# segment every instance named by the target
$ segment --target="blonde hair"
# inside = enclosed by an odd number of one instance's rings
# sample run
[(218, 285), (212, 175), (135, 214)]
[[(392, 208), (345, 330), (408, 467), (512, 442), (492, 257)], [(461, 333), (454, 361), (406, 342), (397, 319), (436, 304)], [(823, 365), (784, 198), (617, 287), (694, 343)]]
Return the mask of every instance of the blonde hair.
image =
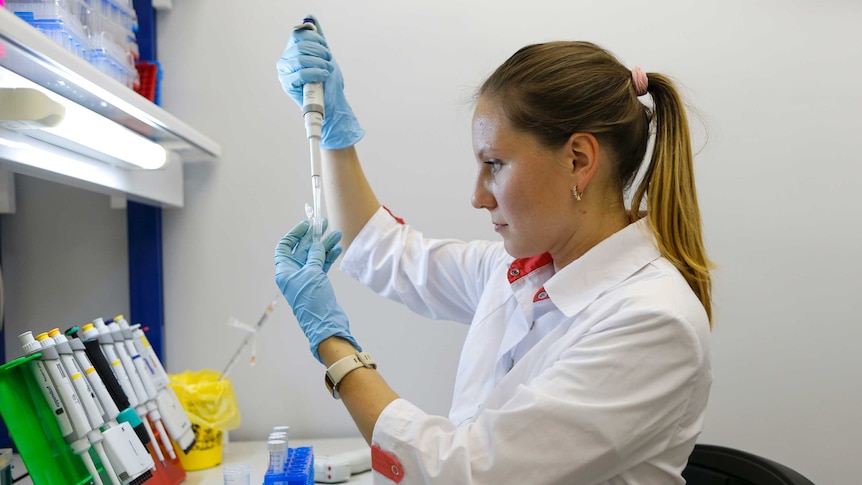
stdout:
[(648, 91), (655, 105), (652, 109), (639, 101), (630, 70), (621, 64), (611, 53), (590, 42), (552, 42), (526, 46), (511, 56), (480, 87), (478, 96), (491, 96), (499, 102), (513, 127), (532, 134), (547, 147), (560, 147), (575, 132), (590, 132), (605, 146), (609, 146), (615, 156), (616, 180), (622, 193), (630, 189), (644, 160), (650, 136), (650, 125), (655, 122), (655, 137), (652, 155), (642, 180), (634, 192), (630, 214), (632, 223), (642, 217), (639, 209), (645, 197), (648, 218), (662, 255), (679, 270), (702, 304), (711, 324), (712, 318), (710, 263), (703, 242), (701, 218), (695, 188), (691, 143), (684, 103), (670, 79), (658, 73), (647, 73)]

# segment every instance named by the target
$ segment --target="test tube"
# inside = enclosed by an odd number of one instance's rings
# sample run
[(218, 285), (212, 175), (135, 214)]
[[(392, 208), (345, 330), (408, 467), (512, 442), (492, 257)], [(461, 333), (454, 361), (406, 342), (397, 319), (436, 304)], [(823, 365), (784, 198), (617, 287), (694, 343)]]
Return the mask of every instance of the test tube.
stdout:
[(267, 439), (267, 441), (278, 440), (284, 441), (286, 443), (285, 448), (289, 449), (289, 443), (288, 438), (286, 434), (282, 432), (273, 432), (275, 433), (270, 433), (270, 434)]
[[(285, 448), (289, 448), (289, 438), (290, 426), (284, 425), (283, 425), (273, 427), (270, 436), (272, 437), (269, 439), (282, 439), (286, 444)], [(271, 436), (276, 435), (278, 436)]]
[(269, 440), (267, 446), (269, 453), (270, 464), (269, 465), (269, 470), (275, 474), (280, 474), (284, 473), (284, 469), (287, 456), (287, 443), (283, 440)]
[(224, 485), (250, 485), (250, 466), (244, 463), (240, 464), (225, 465), (223, 469)]

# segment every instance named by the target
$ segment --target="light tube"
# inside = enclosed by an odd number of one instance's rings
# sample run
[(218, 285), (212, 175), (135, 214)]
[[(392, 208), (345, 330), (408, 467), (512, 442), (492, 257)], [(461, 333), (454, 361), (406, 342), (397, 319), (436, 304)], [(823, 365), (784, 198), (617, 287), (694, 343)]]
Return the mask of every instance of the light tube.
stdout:
[(143, 137), (127, 128), (77, 104), (62, 98), (66, 112), (64, 118), (58, 125), (26, 133), (38, 138), (41, 132), (51, 134), (112, 158), (146, 169), (158, 169), (165, 165), (167, 158), (166, 150), (156, 143)]
[[(150, 170), (163, 167), (167, 161), (167, 152), (162, 146), (107, 118), (33, 83), (24, 87), (0, 87), (4, 101), (0, 107), (0, 124), (32, 137), (111, 163), (119, 162)], [(46, 109), (55, 115), (50, 117), (45, 115)], [(55, 121), (59, 115), (60, 121)]]

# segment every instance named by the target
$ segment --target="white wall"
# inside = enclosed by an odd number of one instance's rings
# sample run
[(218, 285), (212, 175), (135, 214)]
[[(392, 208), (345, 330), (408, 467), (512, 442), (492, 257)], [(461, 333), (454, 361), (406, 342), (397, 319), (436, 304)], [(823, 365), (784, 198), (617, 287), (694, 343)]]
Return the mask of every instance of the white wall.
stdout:
[[(475, 168), (469, 141), (470, 95), (481, 80), (516, 49), (528, 43), (557, 39), (588, 39), (611, 49), (627, 64), (677, 77), (700, 116), (694, 120), (698, 147), (704, 143), (702, 125), (708, 125), (710, 137), (697, 159), (698, 187), (708, 247), (715, 262), (714, 387), (703, 441), (738, 447), (794, 466), (817, 483), (846, 483), (859, 472), (862, 388), (859, 383), (862, 300), (858, 295), (862, 273), (862, 227), (854, 215), (861, 171), (862, 53), (862, 4), (853, 0), (807, 1), (533, 1), (259, 1), (181, 0), (159, 18), (159, 53), (164, 70), (163, 105), (167, 110), (222, 143), (224, 155), (216, 164), (186, 170), (186, 208), (164, 212), (167, 357), (169, 371), (223, 367), (243, 334), (225, 324), (231, 315), (253, 324), (277, 291), (273, 281), (273, 248), (279, 237), (303, 216), (303, 203), (310, 200), (307, 147), (299, 109), (281, 92), (274, 66), (293, 26), (307, 13), (317, 14), (345, 75), (348, 97), (368, 135), (357, 147), (381, 201), (429, 235), (495, 239), (487, 216), (468, 205)], [(244, 425), (230, 434), (233, 439), (260, 439), (273, 424), (290, 424), (297, 436), (355, 435), (346, 411), (323, 390), (321, 366), (313, 359), (287, 305), (282, 301), (257, 340), (257, 366), (237, 365), (231, 376), (239, 395)], [(378, 359), (382, 373), (397, 391), (430, 412), (446, 414), (464, 328), (451, 322), (428, 322), (373, 294), (335, 271), (332, 279), (358, 339)], [(9, 231), (4, 219), (4, 263), (8, 263)]]
[(17, 336), (24, 331), (33, 331), (34, 335), (55, 328), (65, 330), (72, 326), (87, 323), (97, 316), (110, 317), (129, 311), (129, 295), (126, 211), (110, 209), (108, 196), (37, 179), (19, 174), (15, 176), (17, 213), (0, 216), (0, 247), (2, 251), (2, 269), (6, 303), (5, 314), (5, 346), (7, 361), (22, 356), (22, 351)]
[[(165, 214), (167, 313), (171, 329), (168, 356), (172, 370), (222, 366), (241, 334), (223, 325), (229, 314), (253, 322), (274, 294), (272, 248), (279, 237), (303, 215), (303, 203), (310, 198), (307, 146), (298, 109), (281, 91), (274, 66), (293, 26), (308, 12), (317, 15), (345, 75), (347, 96), (368, 134), (357, 148), (382, 202), (430, 235), (494, 239), (487, 215), (468, 206), (475, 168), (469, 139), (469, 98), (479, 81), (523, 44), (555, 39), (587, 39), (611, 49), (627, 64), (675, 76), (699, 114), (697, 144), (704, 143), (702, 124), (708, 125), (710, 139), (696, 160), (699, 191), (708, 247), (715, 263), (714, 389), (703, 441), (739, 447), (793, 465), (819, 483), (843, 483), (859, 469), (862, 387), (859, 383), (862, 300), (857, 295), (862, 274), (862, 228), (854, 215), (862, 166), (860, 155), (862, 52), (862, 4), (848, 0), (824, 2), (552, 1), (445, 2), (433, 1), (319, 1), (315, 2), (184, 0), (159, 18), (160, 55), (165, 71), (164, 102), (168, 109), (223, 143), (224, 156), (214, 169), (189, 170), (186, 209)], [(286, 304), (279, 306), (258, 342), (258, 366), (237, 368), (232, 377), (241, 396), (244, 424), (232, 437), (261, 438), (270, 425), (288, 423), (301, 435), (339, 435), (355, 433), (345, 411), (321, 389), (321, 366), (311, 358)], [(359, 341), (378, 358), (382, 372), (396, 390), (431, 412), (446, 413), (464, 329), (452, 323), (430, 323), (378, 298), (340, 273), (333, 280)], [(194, 348), (183, 342), (206, 340)]]

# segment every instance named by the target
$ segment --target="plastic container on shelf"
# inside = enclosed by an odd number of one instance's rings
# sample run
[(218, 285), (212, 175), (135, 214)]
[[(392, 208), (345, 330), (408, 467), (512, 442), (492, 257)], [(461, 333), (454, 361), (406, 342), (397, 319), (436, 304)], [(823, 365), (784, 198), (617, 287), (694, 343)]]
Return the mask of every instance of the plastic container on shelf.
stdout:
[(88, 4), (83, 0), (67, 0), (66, 7), (69, 13), (79, 21), (87, 38), (88, 38), (91, 32), (91, 28), (90, 24), (91, 20), (91, 12)]
[(6, 5), (8, 9), (56, 42), (80, 57), (86, 57), (88, 46), (88, 33), (81, 21), (75, 14), (78, 0), (56, 0), (41, 2), (13, 0)]
[(7, 8), (68, 50), (85, 59), (107, 75), (133, 89), (140, 83), (135, 61), (140, 57), (136, 40), (137, 18), (134, 8), (130, 0), (8, 0)]
[(135, 90), (141, 95), (153, 102), (159, 105), (159, 85), (161, 74), (160, 67), (157, 62), (140, 61), (136, 63), (136, 68), (138, 72), (140, 81), (139, 85)]
[(122, 47), (114, 41), (110, 35), (104, 33), (95, 35), (91, 40), (91, 45), (90, 62), (114, 78), (126, 85), (133, 88), (138, 81), (138, 75), (135, 65), (133, 54), (127, 49)]
[(21, 13), (30, 13), (30, 18), (41, 19), (56, 19), (65, 13), (72, 14), (72, 10), (69, 6), (67, 0), (9, 0), (7, 8), (20, 16)]

